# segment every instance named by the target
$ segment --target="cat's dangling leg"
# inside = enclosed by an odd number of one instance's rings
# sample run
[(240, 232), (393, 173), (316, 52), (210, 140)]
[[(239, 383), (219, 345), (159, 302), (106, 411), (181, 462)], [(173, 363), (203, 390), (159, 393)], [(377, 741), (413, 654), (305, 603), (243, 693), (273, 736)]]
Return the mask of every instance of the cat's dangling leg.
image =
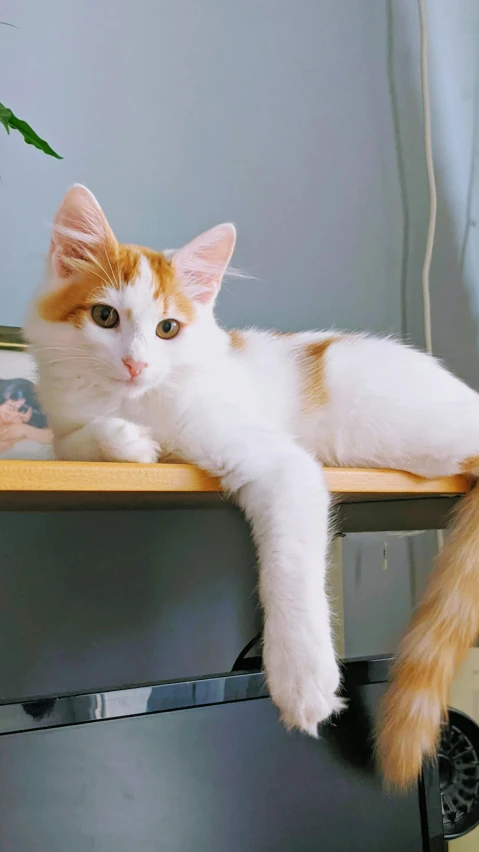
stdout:
[(279, 708), (285, 724), (316, 736), (318, 724), (343, 706), (336, 694), (339, 684), (339, 674), (332, 641), (329, 603), (326, 592), (329, 496), (321, 467), (304, 451), (293, 446), (276, 464), (240, 489), (239, 501), (251, 523), (259, 558), (260, 571), (259, 590), (265, 616), (263, 655), (268, 684), (272, 698)]
[(340, 680), (333, 644), (326, 584), (329, 496), (321, 466), (288, 435), (244, 421), (244, 414), (231, 409), (218, 411), (217, 401), (212, 399), (183, 419), (183, 428), (175, 434), (180, 454), (221, 479), (225, 489), (235, 495), (251, 524), (259, 558), (259, 592), (264, 611), (264, 661), (269, 689), (286, 725), (316, 734), (318, 724), (343, 706), (336, 694)]
[[(447, 710), (449, 691), (453, 680), (479, 632), (479, 483), (462, 501), (453, 527), (435, 561), (425, 593), (414, 615), (412, 623), (402, 640), (392, 674), (392, 681), (383, 703), (378, 733), (378, 755), (386, 781), (394, 786), (405, 787), (414, 782), (420, 772), (424, 758), (434, 754), (440, 734), (440, 726)], [(457, 462), (456, 470), (479, 475), (479, 459)]]

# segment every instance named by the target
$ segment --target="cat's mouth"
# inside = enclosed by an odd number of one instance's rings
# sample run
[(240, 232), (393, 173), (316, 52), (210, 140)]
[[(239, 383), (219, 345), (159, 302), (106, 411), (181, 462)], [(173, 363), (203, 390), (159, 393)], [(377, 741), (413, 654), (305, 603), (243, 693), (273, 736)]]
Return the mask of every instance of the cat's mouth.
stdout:
[(134, 378), (130, 376), (126, 377), (120, 376), (112, 377), (112, 380), (117, 387), (124, 389), (125, 392), (134, 394), (146, 390), (150, 387), (150, 383), (143, 374)]
[(113, 381), (126, 385), (131, 385), (130, 386), (141, 383), (141, 377), (133, 377), (129, 376), (127, 377), (117, 377), (113, 378)]
[(116, 383), (127, 388), (134, 388), (144, 386), (145, 382), (143, 377), (129, 377), (125, 378), (121, 377), (117, 377), (112, 380)]

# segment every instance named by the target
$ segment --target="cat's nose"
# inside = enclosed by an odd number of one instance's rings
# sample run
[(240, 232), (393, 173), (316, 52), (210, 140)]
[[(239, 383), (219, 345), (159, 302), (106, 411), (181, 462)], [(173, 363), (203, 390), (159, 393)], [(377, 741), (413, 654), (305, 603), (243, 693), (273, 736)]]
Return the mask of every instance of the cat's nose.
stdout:
[(148, 365), (146, 362), (137, 361), (130, 358), (124, 358), (123, 362), (128, 370), (130, 377), (135, 378), (140, 375), (143, 371)]

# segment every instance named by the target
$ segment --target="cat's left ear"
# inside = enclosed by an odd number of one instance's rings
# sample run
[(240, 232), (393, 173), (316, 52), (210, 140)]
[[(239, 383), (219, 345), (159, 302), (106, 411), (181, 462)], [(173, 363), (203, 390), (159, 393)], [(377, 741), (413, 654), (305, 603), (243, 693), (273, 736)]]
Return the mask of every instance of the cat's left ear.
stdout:
[(172, 264), (182, 284), (186, 294), (192, 299), (201, 303), (205, 304), (213, 300), (220, 288), (222, 279), (234, 250), (236, 239), (236, 231), (234, 226), (228, 223), (219, 225), (209, 230), (197, 237), (181, 249), (176, 252), (172, 260)]
[(60, 279), (68, 279), (79, 263), (105, 262), (105, 255), (110, 252), (114, 253), (117, 243), (112, 231), (100, 206), (93, 194), (84, 186), (76, 184), (66, 193), (54, 219), (50, 249), (50, 254), (54, 273)]

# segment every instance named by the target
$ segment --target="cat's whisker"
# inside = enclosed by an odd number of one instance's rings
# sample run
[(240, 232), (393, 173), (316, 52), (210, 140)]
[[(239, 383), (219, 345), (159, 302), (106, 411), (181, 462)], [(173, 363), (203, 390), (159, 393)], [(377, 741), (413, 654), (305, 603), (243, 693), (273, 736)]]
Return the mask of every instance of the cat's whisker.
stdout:
[[(115, 277), (112, 265), (110, 259), (109, 254), (105, 246), (105, 252), (106, 256), (111, 272), (113, 279), (115, 279)], [(120, 280), (119, 268), (118, 264), (118, 260), (117, 259), (117, 263), (118, 271), (117, 273), (116, 284), (119, 289), (121, 285)]]
[[(61, 358), (42, 358), (40, 363), (50, 363), (54, 360), (73, 360), (82, 363), (92, 363), (105, 364), (107, 360), (94, 354), (88, 354), (84, 352), (78, 353), (71, 353), (58, 350), (59, 354), (61, 352)], [(55, 356), (55, 351), (51, 354)]]
[[(96, 258), (96, 263), (97, 267), (101, 269), (107, 280), (110, 286), (114, 287), (115, 289), (119, 286), (114, 277), (113, 272), (110, 274), (106, 268), (101, 264), (99, 262)], [(108, 261), (109, 259), (107, 254)]]
[(110, 277), (107, 271), (94, 254), (88, 251), (87, 254), (92, 263), (102, 271), (105, 277), (101, 276), (96, 273), (101, 280), (108, 286), (111, 286), (117, 289), (117, 285), (113, 278)]
[(40, 353), (54, 351), (60, 351), (63, 353), (68, 352), (77, 355), (81, 355), (97, 357), (96, 353), (90, 348), (84, 347), (77, 347), (54, 345), (40, 345), (33, 348), (35, 352)]
[[(105, 373), (105, 366), (100, 364), (88, 363), (84, 364), (82, 363), (81, 367), (85, 368), (86, 367), (89, 371), (94, 370), (98, 371), (103, 370)], [(59, 364), (63, 364), (68, 362), (72, 359), (58, 359), (43, 363), (43, 366), (51, 367)]]
[(41, 346), (33, 347), (29, 350), (37, 353), (41, 353), (51, 351), (59, 351), (63, 353), (68, 352), (77, 355), (84, 355), (88, 353), (86, 349), (72, 347), (62, 346), (47, 346)]

